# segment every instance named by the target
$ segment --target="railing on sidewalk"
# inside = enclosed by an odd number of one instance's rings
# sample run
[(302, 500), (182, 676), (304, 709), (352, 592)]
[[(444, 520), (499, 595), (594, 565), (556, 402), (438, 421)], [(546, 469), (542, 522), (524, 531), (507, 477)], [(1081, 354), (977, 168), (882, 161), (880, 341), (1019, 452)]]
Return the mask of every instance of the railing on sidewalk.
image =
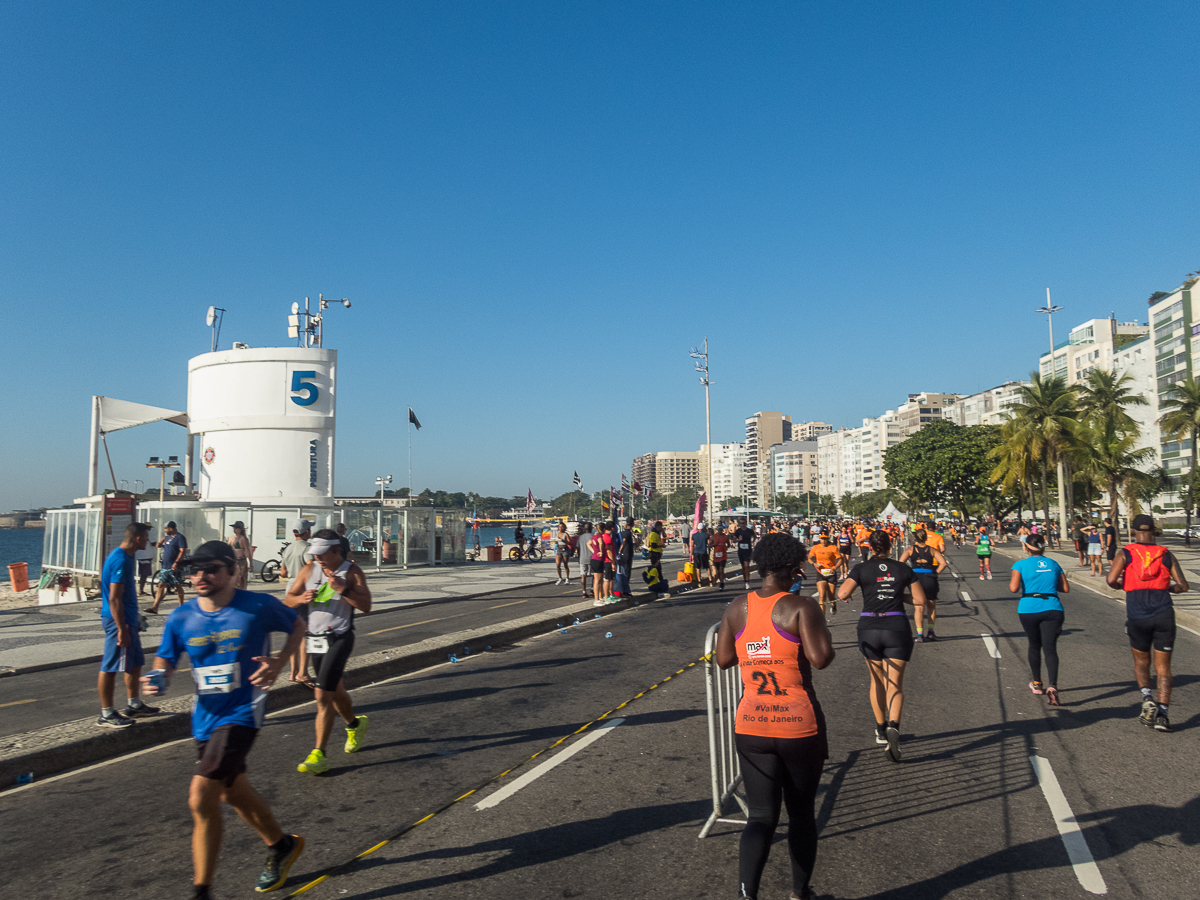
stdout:
[(737, 792), (742, 780), (735, 744), (734, 730), (736, 713), (742, 690), (742, 683), (737, 666), (723, 671), (717, 665), (714, 657), (719, 623), (708, 630), (705, 642), (705, 673), (713, 810), (698, 836), (703, 840), (717, 822), (744, 825), (745, 819), (722, 818), (725, 808), (732, 799), (748, 816), (748, 805)]

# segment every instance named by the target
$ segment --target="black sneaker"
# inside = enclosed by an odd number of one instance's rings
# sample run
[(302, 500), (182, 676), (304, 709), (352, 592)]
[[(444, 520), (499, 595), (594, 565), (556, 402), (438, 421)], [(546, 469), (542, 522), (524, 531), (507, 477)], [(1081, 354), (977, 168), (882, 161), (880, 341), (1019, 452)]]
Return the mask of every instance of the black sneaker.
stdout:
[(899, 746), (899, 725), (895, 722), (888, 722), (885, 731), (887, 745), (886, 752), (889, 758), (894, 762), (899, 762), (901, 758)]
[(1154, 724), (1154, 730), (1164, 733), (1168, 733), (1172, 732), (1168, 717), (1161, 712), (1157, 713)]
[(932, 629), (925, 632), (925, 642), (936, 642), (937, 638), (933, 630)]
[(116, 729), (122, 729), (134, 725), (136, 721), (114, 710), (111, 714), (102, 714), (96, 721), (95, 726)]
[(193, 885), (193, 891), (192, 900), (212, 900), (209, 885)]
[(257, 881), (255, 889), (258, 892), (266, 892), (280, 888), (285, 884), (289, 870), (304, 848), (304, 838), (298, 835), (284, 835), (284, 837), (276, 846), (269, 848), (264, 869)]
[(140, 718), (156, 716), (160, 713), (161, 708), (148, 705), (144, 703), (138, 706), (129, 705), (122, 711), (122, 715), (128, 718)]

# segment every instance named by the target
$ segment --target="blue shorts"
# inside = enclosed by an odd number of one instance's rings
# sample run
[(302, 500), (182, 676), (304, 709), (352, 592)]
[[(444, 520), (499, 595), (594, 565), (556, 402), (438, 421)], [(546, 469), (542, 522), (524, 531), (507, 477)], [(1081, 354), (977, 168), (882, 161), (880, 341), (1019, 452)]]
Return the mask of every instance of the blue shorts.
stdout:
[(118, 631), (116, 623), (112, 618), (102, 617), (105, 634), (104, 650), (100, 668), (100, 672), (122, 673), (144, 666), (145, 657), (140, 638), (136, 617), (129, 629), (131, 644), (125, 647), (118, 646)]

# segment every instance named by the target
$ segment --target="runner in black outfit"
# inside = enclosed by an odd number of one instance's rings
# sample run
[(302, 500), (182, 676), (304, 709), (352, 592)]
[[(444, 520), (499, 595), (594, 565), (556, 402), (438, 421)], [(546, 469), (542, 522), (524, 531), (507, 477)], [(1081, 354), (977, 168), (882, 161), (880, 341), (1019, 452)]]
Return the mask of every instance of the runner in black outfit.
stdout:
[[(908, 564), (917, 576), (926, 598), (924, 604), (915, 605), (916, 643), (936, 642), (935, 628), (936, 620), (936, 603), (939, 592), (939, 582), (938, 577), (948, 566), (946, 559), (938, 549), (927, 544), (928, 533), (922, 527), (914, 533), (915, 545), (905, 550), (900, 557), (900, 562)], [(924, 616), (928, 614), (928, 630), (924, 626)]]
[(869, 545), (874, 555), (869, 561), (857, 564), (839, 588), (838, 599), (848, 600), (856, 587), (861, 587), (864, 600), (858, 627), (858, 639), (860, 650), (866, 659), (871, 679), (870, 698), (876, 722), (876, 742), (887, 745), (886, 753), (895, 763), (900, 760), (899, 731), (903, 700), (903, 679), (906, 662), (911, 658), (914, 642), (903, 603), (925, 603), (926, 597), (919, 581), (909, 566), (890, 559), (891, 539), (885, 532), (876, 531), (870, 536)]

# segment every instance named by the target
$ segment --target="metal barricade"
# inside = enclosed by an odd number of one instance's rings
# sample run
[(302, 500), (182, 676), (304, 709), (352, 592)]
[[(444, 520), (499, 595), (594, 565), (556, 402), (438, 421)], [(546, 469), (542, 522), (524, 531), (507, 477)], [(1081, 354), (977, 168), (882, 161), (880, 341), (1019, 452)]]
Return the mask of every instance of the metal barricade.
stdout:
[(742, 691), (740, 674), (736, 666), (722, 672), (714, 660), (718, 623), (707, 632), (705, 644), (705, 674), (713, 809), (698, 837), (704, 839), (717, 822), (744, 825), (745, 819), (722, 818), (723, 811), (732, 798), (748, 817), (748, 807), (742, 796), (737, 792), (742, 780), (735, 744), (734, 731), (736, 712)]

